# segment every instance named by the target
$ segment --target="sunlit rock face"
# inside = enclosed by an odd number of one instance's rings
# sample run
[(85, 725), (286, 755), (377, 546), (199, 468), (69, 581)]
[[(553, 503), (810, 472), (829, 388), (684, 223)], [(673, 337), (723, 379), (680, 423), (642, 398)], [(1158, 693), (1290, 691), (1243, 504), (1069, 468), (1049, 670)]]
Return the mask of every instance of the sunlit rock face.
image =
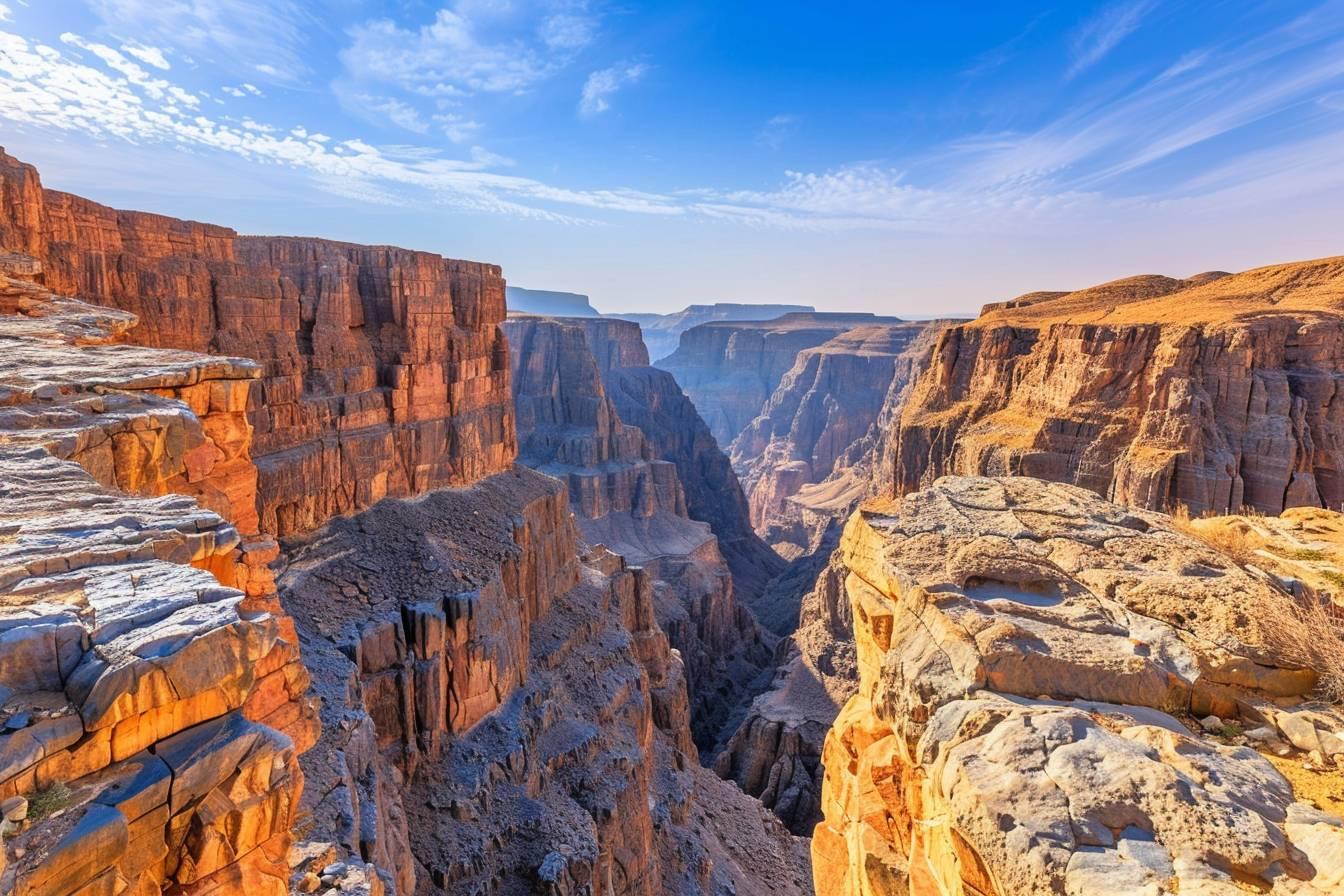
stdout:
[(370, 247), (313, 239), (243, 237), (224, 227), (108, 208), (83, 198), (42, 188), (36, 170), (0, 152), (0, 245), (41, 261), (44, 281), (54, 292), (133, 312), (141, 322), (126, 338), (142, 344), (245, 357), (257, 361), (261, 374), (245, 412), (253, 431), (252, 455), (258, 471), (261, 528), (279, 536), (309, 531), (333, 516), (370, 506), (385, 496), (411, 496), (436, 487), (464, 485), (509, 468), (516, 454), (508, 385), (506, 344), (499, 328), (505, 314), (504, 283), (499, 267), (388, 247)]
[(914, 490), (945, 474), (1025, 475), (1078, 484), (1121, 503), (1164, 510), (1184, 505), (1194, 512), (1236, 512), (1245, 507), (1272, 514), (1293, 506), (1339, 507), (1344, 500), (1344, 405), (1335, 399), (1344, 357), (1344, 259), (1325, 259), (1258, 269), (1234, 275), (1208, 274), (1186, 280), (1140, 276), (1069, 294), (1046, 293), (988, 307), (977, 321), (945, 331), (902, 413), (891, 467), (896, 493)]
[(710, 304), (691, 304), (677, 312), (663, 313), (616, 313), (607, 316), (637, 323), (640, 328), (651, 359), (656, 362), (673, 353), (677, 348), (681, 334), (690, 328), (713, 321), (770, 320), (791, 313), (810, 313), (816, 310), (813, 306), (786, 304), (761, 304), (719, 302)]
[[(897, 502), (867, 506), (852, 518), (841, 542), (860, 684), (825, 741), (821, 823), (812, 840), (818, 892), (995, 894), (1125, 892), (1234, 894), (1251, 887), (1274, 893), (1336, 893), (1343, 873), (1344, 822), (1306, 802), (1316, 796), (1297, 792), (1302, 765), (1344, 755), (1340, 710), (1309, 702), (1315, 673), (1279, 663), (1264, 610), (1289, 598), (1274, 579), (1172, 529), (1168, 517), (1109, 504), (1083, 488), (1031, 479), (947, 477)], [(1288, 752), (1294, 729), (1319, 752), (1284, 763), (1266, 745), (1278, 742)]]
[(0, 801), (18, 802), (0, 859), (0, 890), (34, 896), (74, 893), (235, 892), (282, 894), (288, 892), (288, 852), (303, 779), (297, 757), (318, 735), (292, 620), (281, 611), (268, 563), (276, 557), (276, 542), (259, 534), (247, 401), (260, 369), (251, 361), (123, 344), (138, 321), (127, 313), (56, 296), (39, 283), (43, 265), (28, 255), (0, 253), (0, 639)]

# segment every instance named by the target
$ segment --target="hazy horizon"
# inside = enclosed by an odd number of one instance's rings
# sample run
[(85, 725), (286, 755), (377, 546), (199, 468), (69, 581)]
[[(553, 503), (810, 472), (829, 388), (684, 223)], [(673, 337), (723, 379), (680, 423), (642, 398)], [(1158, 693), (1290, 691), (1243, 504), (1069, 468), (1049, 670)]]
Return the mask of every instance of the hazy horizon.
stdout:
[(1038, 290), (1070, 290), (1134, 274), (1188, 275), (1340, 254), (1337, 232), (1344, 191), (1344, 2), (1182, 5), (1158, 0), (1079, 4), (1028, 4), (1006, 9), (845, 6), (822, 15), (807, 4), (622, 6), (587, 0), (311, 1), (60, 0), (41, 4), (0, 0), (0, 145), (39, 168), (47, 185), (113, 205), (217, 223), (248, 233), (284, 233), (399, 245), (500, 264), (511, 285), (586, 294), (601, 312), (668, 312), (710, 302), (785, 303), (913, 317), (973, 313), (983, 304)]

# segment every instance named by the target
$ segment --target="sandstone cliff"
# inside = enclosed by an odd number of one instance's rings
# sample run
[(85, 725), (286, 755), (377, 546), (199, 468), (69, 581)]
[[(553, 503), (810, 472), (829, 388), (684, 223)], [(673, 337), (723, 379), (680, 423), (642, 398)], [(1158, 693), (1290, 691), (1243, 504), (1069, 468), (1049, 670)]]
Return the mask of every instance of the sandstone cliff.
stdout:
[(600, 321), (593, 325), (603, 331), (628, 328), (634, 339), (594, 338), (602, 369), (578, 320), (512, 316), (505, 326), (511, 350), (513, 391), (517, 410), (521, 461), (566, 483), (582, 536), (589, 545), (603, 545), (646, 570), (652, 578), (658, 621), (685, 662), (694, 738), (703, 750), (712, 750), (729, 715), (753, 696), (753, 684), (769, 665), (771, 649), (749, 613), (736, 600), (733, 580), (709, 525), (691, 519), (676, 465), (658, 458), (641, 429), (624, 424), (607, 395), (601, 372), (629, 363), (648, 363), (636, 328), (623, 322)]
[(1258, 269), (1235, 275), (1205, 275), (1185, 281), (1143, 276), (1069, 294), (1045, 293), (988, 308), (977, 321), (947, 330), (937, 344), (932, 363), (915, 385), (901, 417), (892, 469), (896, 492), (909, 492), (945, 473), (1026, 475), (1079, 484), (1122, 503), (1153, 508), (1189, 507), (1194, 513), (1238, 511), (1244, 507), (1271, 513), (1302, 505), (1336, 508), (1344, 504), (1344, 405), (1336, 400), (1344, 357), (1344, 259), (1327, 259)]
[(25, 896), (61, 896), (68, 893), (158, 892), (285, 894), (288, 890), (288, 851), (303, 779), (297, 759), (316, 737), (316, 719), (305, 695), (308, 683), (291, 620), (280, 610), (268, 564), (276, 545), (256, 533), (255, 484), (245, 407), (259, 368), (249, 361), (116, 344), (137, 322), (132, 315), (54, 296), (37, 283), (42, 266), (28, 256), (0, 256), (0, 579), (0, 800), (5, 805), (0, 890)]
[(812, 840), (818, 892), (996, 894), (1129, 892), (1173, 893), (1335, 893), (1344, 879), (1344, 821), (1329, 811), (1330, 763), (1344, 757), (1344, 713), (1307, 699), (1317, 677), (1309, 670), (1279, 664), (1267, 611), (1293, 601), (1274, 579), (1172, 529), (1166, 516), (1114, 506), (1083, 489), (1026, 478), (946, 478), (893, 504), (867, 506), (847, 524), (842, 547), (861, 684), (838, 718), (824, 746), (823, 822)]
[(816, 308), (804, 305), (731, 303), (722, 302), (710, 304), (693, 304), (679, 311), (665, 314), (653, 313), (620, 313), (609, 316), (639, 324), (651, 358), (655, 360), (664, 358), (676, 350), (681, 334), (690, 328), (713, 321), (754, 320), (768, 320), (793, 312), (812, 313)]
[(588, 296), (575, 293), (547, 290), (528, 289), (511, 285), (506, 287), (506, 301), (510, 311), (534, 314), (568, 316), (597, 316), (598, 312), (591, 304)]
[(40, 260), (45, 284), (56, 292), (133, 312), (142, 322), (127, 337), (142, 344), (240, 356), (258, 361), (262, 373), (247, 410), (259, 483), (261, 529), (279, 536), (311, 530), (333, 516), (370, 506), (383, 497), (413, 495), (436, 487), (466, 484), (510, 467), (516, 452), (509, 402), (506, 345), (498, 326), (505, 316), (504, 283), (498, 267), (387, 247), (358, 246), (311, 239), (244, 237), (222, 227), (115, 209), (42, 187), (36, 171), (0, 151), (0, 245)]
[(671, 372), (694, 404), (720, 445), (726, 448), (751, 421), (755, 419), (802, 351), (819, 345), (842, 332), (864, 325), (899, 323), (897, 319), (864, 314), (818, 313), (790, 313), (769, 321), (709, 322), (683, 332), (677, 350), (657, 363), (660, 368)]
[(745, 494), (726, 454), (720, 449), (696, 409), (670, 373), (649, 366), (639, 327), (629, 322), (607, 318), (573, 321), (583, 327), (604, 381), (606, 391), (622, 420), (642, 431), (656, 456), (675, 465), (686, 496), (688, 517), (709, 524), (732, 571), (737, 592), (742, 599), (753, 605), (761, 598), (769, 581), (784, 568), (780, 558), (752, 531)]

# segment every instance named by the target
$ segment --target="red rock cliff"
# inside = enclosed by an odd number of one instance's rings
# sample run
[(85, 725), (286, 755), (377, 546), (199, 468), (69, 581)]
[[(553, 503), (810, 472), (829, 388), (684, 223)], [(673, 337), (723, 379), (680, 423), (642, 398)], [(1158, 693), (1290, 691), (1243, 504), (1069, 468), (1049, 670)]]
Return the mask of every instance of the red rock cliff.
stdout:
[(134, 312), (142, 322), (127, 337), (143, 344), (249, 357), (262, 364), (262, 378), (249, 403), (262, 530), (281, 535), (311, 530), (333, 516), (366, 507), (386, 496), (410, 496), (436, 487), (465, 485), (510, 467), (516, 454), (505, 339), (499, 328), (505, 313), (504, 284), (499, 267), (388, 247), (367, 247), (315, 239), (244, 237), (227, 228), (114, 209), (41, 186), (36, 170), (0, 152), (0, 245), (42, 261), (46, 285), (57, 292)]
[(1184, 282), (1160, 277), (1133, 278), (1070, 294), (1041, 294), (987, 308), (981, 319), (945, 331), (902, 413), (892, 461), (896, 493), (910, 492), (946, 473), (1024, 475), (1079, 484), (1121, 503), (1160, 509), (1185, 504), (1195, 512), (1255, 509), (1272, 513), (1298, 505), (1337, 507), (1344, 501), (1344, 403), (1339, 400), (1344, 353), (1344, 259), (1336, 258), (1257, 269), (1233, 276), (1205, 275)]

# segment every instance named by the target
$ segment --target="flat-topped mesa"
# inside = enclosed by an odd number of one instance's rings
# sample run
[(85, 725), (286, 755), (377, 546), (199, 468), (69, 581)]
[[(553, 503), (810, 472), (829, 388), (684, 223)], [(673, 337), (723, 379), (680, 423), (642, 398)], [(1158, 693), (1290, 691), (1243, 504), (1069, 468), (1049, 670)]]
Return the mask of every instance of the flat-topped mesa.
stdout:
[(816, 311), (812, 306), (785, 304), (758, 304), (721, 302), (709, 304), (692, 304), (679, 311), (670, 313), (616, 313), (609, 316), (638, 323), (651, 358), (656, 361), (665, 357), (676, 350), (680, 336), (686, 330), (707, 322), (725, 320), (762, 320), (773, 319), (788, 313)]
[(68, 194), (42, 189), (35, 170), (0, 152), (0, 247), (28, 254), (42, 262), (44, 282), (55, 291), (133, 312), (142, 322), (127, 338), (143, 344), (249, 357), (259, 362), (263, 373), (248, 403), (259, 484), (261, 529), (280, 535), (306, 532), (333, 516), (372, 505), (383, 496), (410, 496), (436, 487), (464, 485), (509, 468), (516, 455), (505, 342), (499, 327), (505, 315), (504, 284), (499, 267), (389, 247), (360, 246), (315, 239), (243, 237), (226, 228), (135, 212), (121, 212)]
[[(648, 363), (637, 326), (624, 321), (511, 315), (505, 325), (513, 361), (512, 381), (517, 409), (521, 461), (566, 483), (582, 536), (589, 545), (600, 544), (647, 570), (652, 581), (658, 621), (685, 662), (696, 743), (711, 751), (730, 712), (753, 695), (745, 688), (770, 663), (771, 649), (748, 612), (736, 601), (733, 580), (710, 526), (691, 518), (676, 464), (660, 459), (640, 428), (624, 423), (606, 392), (603, 376), (619, 371), (622, 361)], [(625, 389), (626, 401), (639, 397)]]
[(900, 323), (899, 319), (863, 313), (794, 313), (771, 320), (710, 322), (683, 332), (676, 352), (657, 362), (659, 367), (672, 373), (695, 405), (721, 446), (728, 446), (760, 412), (801, 351), (819, 345), (842, 332), (859, 326)]
[(1026, 478), (947, 477), (898, 501), (865, 507), (850, 520), (841, 543), (861, 682), (825, 741), (824, 819), (812, 839), (817, 891), (835, 894), (899, 892), (974, 894), (1099, 893), (1334, 894), (1344, 876), (1344, 821), (1312, 804), (1337, 781), (1331, 763), (1344, 757), (1341, 709), (1308, 701), (1317, 674), (1282, 658), (1280, 622), (1294, 605), (1276, 579), (1172, 528), (1170, 517), (1110, 504), (1083, 488)]
[(1344, 500), (1344, 407), (1335, 399), (1344, 371), (1344, 258), (1336, 258), (1267, 267), (1233, 275), (1207, 274), (1184, 280), (1140, 276), (1073, 293), (1039, 294), (991, 307), (975, 322), (947, 329), (936, 346), (932, 363), (913, 389), (899, 422), (892, 467), (895, 493), (909, 492), (943, 474), (1019, 474), (1075, 483), (1123, 503), (1152, 508), (1188, 507), (1193, 513), (1239, 511), (1244, 507), (1275, 514), (1291, 506), (1340, 507)]
[(38, 283), (42, 265), (10, 255), (0, 260), (0, 526), (0, 605), (0, 801), (27, 807), (27, 823), (14, 829), (22, 810), (6, 810), (4, 853), (0, 853), (0, 889), (25, 896), (156, 891), (287, 893), (289, 870), (285, 860), (302, 783), (297, 757), (317, 736), (292, 621), (281, 611), (267, 563), (277, 555), (275, 542), (258, 537), (246, 397), (259, 371), (251, 361), (119, 344), (136, 319), (127, 313), (54, 296)]

